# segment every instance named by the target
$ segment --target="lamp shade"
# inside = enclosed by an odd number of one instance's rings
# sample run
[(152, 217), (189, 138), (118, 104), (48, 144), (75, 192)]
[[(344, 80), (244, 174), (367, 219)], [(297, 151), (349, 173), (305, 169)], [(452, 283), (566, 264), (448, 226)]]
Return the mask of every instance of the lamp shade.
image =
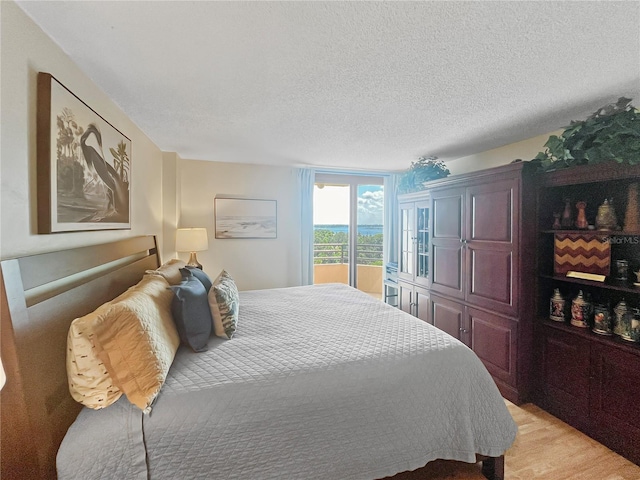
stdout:
[(183, 252), (191, 252), (204, 251), (208, 249), (208, 240), (206, 228), (179, 228), (176, 233), (176, 251)]

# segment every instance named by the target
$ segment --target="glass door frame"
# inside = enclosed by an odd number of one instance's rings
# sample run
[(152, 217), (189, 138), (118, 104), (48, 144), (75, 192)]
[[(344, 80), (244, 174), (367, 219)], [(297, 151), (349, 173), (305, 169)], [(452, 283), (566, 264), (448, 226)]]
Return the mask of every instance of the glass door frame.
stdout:
[[(348, 281), (350, 286), (357, 288), (357, 270), (358, 266), (357, 253), (357, 246), (358, 230), (357, 226), (358, 190), (358, 185), (375, 185), (384, 187), (384, 181), (385, 175), (366, 175), (317, 172), (315, 175), (314, 184), (341, 185), (349, 186), (350, 190), (349, 197), (349, 222), (348, 229), (349, 235), (348, 256), (349, 260), (348, 267)], [(383, 233), (383, 252), (386, 240)], [(384, 233), (384, 211), (383, 213), (383, 231)], [(385, 190), (384, 195), (388, 193)]]

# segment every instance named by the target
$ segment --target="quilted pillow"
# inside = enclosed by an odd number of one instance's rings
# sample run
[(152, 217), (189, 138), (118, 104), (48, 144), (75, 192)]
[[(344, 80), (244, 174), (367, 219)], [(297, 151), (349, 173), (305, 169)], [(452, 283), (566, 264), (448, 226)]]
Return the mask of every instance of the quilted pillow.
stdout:
[(180, 269), (183, 279), (179, 285), (169, 287), (175, 294), (172, 301), (171, 310), (181, 341), (191, 347), (194, 351), (199, 352), (207, 350), (207, 344), (212, 328), (212, 319), (205, 288), (199, 279), (195, 277), (190, 269)]
[(93, 321), (94, 341), (98, 354), (114, 382), (132, 404), (136, 405), (146, 413), (150, 412), (152, 403), (163, 385), (180, 342), (171, 314), (171, 304), (173, 295), (166, 280), (159, 275), (146, 275), (140, 283), (119, 301), (112, 304), (106, 313)]
[(89, 314), (73, 320), (68, 332), (67, 343), (66, 368), (70, 394), (76, 401), (92, 409), (100, 409), (110, 405), (119, 399), (122, 394), (119, 388), (115, 385), (104, 364), (99, 358), (92, 340), (94, 336), (92, 325), (95, 319), (101, 317), (108, 311), (112, 304), (110, 302), (102, 305), (97, 309)]
[(205, 288), (206, 292), (208, 293), (212, 286), (212, 282), (207, 274), (202, 270), (198, 268), (190, 266), (184, 267), (189, 270), (193, 275), (195, 277), (202, 283)]
[(180, 268), (184, 268), (187, 264), (183, 260), (177, 259), (171, 259), (165, 263), (155, 270), (148, 270), (144, 273), (149, 274), (162, 276), (171, 285), (176, 285), (180, 283), (182, 279)]
[(238, 321), (239, 307), (239, 294), (236, 285), (231, 277), (224, 269), (216, 279), (208, 295), (209, 304), (213, 321), (215, 335), (221, 337), (231, 339), (236, 331)]
[(119, 399), (122, 393), (114, 383), (98, 353), (93, 340), (94, 335), (93, 322), (107, 313), (112, 304), (128, 296), (138, 285), (134, 285), (113, 300), (102, 305), (92, 312), (84, 316), (73, 320), (68, 331), (66, 363), (70, 394), (78, 402), (92, 409), (100, 409), (110, 405)]

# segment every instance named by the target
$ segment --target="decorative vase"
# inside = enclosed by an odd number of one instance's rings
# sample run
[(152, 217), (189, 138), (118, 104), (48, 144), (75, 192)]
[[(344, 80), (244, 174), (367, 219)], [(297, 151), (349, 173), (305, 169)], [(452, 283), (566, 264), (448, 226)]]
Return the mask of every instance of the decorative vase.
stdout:
[(629, 232), (640, 232), (640, 208), (638, 202), (638, 183), (632, 183), (629, 187), (628, 192), (627, 207), (626, 207), (624, 223), (624, 231)]
[(573, 299), (571, 309), (571, 324), (577, 327), (586, 328), (590, 327), (588, 323), (591, 311), (591, 304), (585, 297), (581, 289), (578, 295)]
[(569, 198), (565, 198), (565, 205), (564, 210), (562, 214), (561, 220), (561, 224), (562, 228), (572, 228), (573, 224), (573, 220), (571, 206), (571, 202)]
[(565, 305), (565, 300), (562, 296), (559, 289), (556, 288), (553, 295), (550, 300), (550, 313), (549, 318), (554, 321), (563, 322), (565, 321), (564, 309)]
[(562, 227), (560, 219), (562, 214), (560, 213), (553, 213), (554, 219), (554, 221), (552, 225), (552, 229), (561, 229)]
[(576, 204), (576, 207), (578, 210), (577, 216), (575, 224), (578, 229), (588, 229), (588, 222), (586, 218), (585, 209), (587, 204), (583, 201), (581, 201)]
[(616, 213), (611, 201), (605, 199), (602, 205), (599, 206), (595, 222), (596, 228), (599, 230), (614, 230), (618, 228), (617, 221)]

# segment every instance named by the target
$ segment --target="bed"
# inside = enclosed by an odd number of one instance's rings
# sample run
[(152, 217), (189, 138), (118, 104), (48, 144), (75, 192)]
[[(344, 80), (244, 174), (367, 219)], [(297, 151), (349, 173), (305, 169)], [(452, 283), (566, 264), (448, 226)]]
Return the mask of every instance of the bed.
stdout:
[[(197, 353), (183, 345), (179, 348), (165, 381), (149, 413), (144, 413), (123, 397), (103, 410), (80, 409), (65, 392), (64, 346), (69, 323), (135, 284), (147, 269), (160, 265), (154, 237), (142, 237), (112, 244), (49, 254), (35, 262), (19, 259), (2, 262), (3, 289), (3, 360), (9, 364), (7, 390), (2, 392), (3, 448), (6, 440), (5, 427), (10, 429), (9, 441), (25, 442), (19, 463), (2, 449), (3, 476), (14, 467), (16, 476), (75, 478), (116, 478), (377, 479), (420, 468), (435, 458), (472, 462), (482, 459), (487, 478), (504, 478), (504, 453), (514, 440), (517, 430), (491, 377), (473, 352), (455, 339), (429, 325), (345, 285), (328, 285), (241, 292), (238, 330), (232, 340), (210, 337), (208, 351)], [(44, 262), (56, 271), (76, 257), (83, 257), (63, 273), (42, 274)], [(4, 425), (8, 405), (16, 413), (11, 426)], [(35, 288), (30, 271), (28, 265), (40, 265)], [(8, 350), (4, 350), (7, 325), (12, 331)], [(28, 394), (38, 382), (38, 401)], [(44, 347), (41, 329), (47, 327), (47, 341)], [(60, 278), (73, 279), (64, 286), (58, 285)]]

